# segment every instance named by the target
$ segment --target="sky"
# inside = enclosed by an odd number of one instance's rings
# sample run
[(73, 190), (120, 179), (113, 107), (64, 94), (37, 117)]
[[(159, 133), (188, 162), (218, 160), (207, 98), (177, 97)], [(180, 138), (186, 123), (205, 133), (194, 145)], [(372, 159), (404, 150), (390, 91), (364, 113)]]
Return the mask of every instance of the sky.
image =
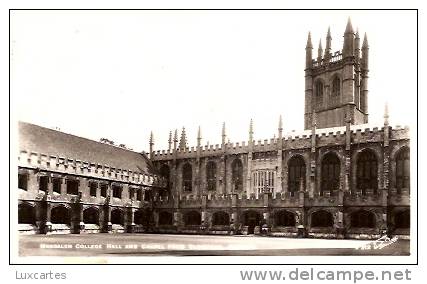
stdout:
[(282, 115), (285, 132), (303, 131), (305, 46), (308, 32), (311, 31), (315, 58), (320, 38), (324, 48), (327, 29), (331, 28), (333, 52), (342, 49), (343, 36), (348, 16), (361, 35), (367, 33), (370, 47), (369, 102), (370, 124), (382, 126), (385, 101), (389, 104), (390, 124), (416, 126), (417, 74), (416, 11), (13, 11), (11, 18), (11, 102), (13, 118), (96, 140), (102, 137), (124, 144), (136, 151), (147, 151), (150, 131), (154, 134), (155, 150), (167, 149), (169, 131), (185, 127), (190, 147), (196, 145), (197, 129), (201, 126), (202, 144), (220, 144), (222, 123), (226, 123), (227, 137), (232, 143), (248, 140), (249, 120), (254, 119), (254, 140), (270, 139), (277, 135), (278, 119)]

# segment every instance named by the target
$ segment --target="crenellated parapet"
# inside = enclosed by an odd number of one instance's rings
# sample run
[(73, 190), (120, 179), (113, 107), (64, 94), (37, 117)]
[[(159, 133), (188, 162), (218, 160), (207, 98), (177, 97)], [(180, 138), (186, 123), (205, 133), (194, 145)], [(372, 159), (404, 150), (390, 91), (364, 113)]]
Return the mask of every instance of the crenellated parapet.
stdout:
[(31, 151), (21, 150), (19, 154), (18, 161), (19, 167), (33, 169), (39, 171), (55, 172), (59, 174), (68, 175), (82, 176), (89, 178), (112, 181), (150, 187), (165, 187), (166, 181), (161, 177), (157, 175), (149, 173), (137, 172), (127, 169), (123, 169), (95, 163), (88, 161), (83, 161), (69, 157), (64, 157), (48, 155)]
[[(253, 141), (253, 145), (252, 152), (273, 152), (279, 149), (284, 151), (292, 149), (307, 149), (311, 147), (311, 135), (310, 131), (304, 131), (301, 133), (293, 133), (286, 135), (282, 139), (282, 143), (279, 143), (279, 139), (275, 138)], [(382, 142), (384, 138), (384, 127), (379, 127), (363, 125), (353, 125), (350, 127), (351, 137), (351, 144), (356, 144)], [(200, 158), (220, 156), (225, 154), (230, 155), (246, 154), (250, 151), (247, 141), (234, 143), (230, 142), (225, 144), (224, 148), (219, 145), (206, 145), (201, 147)], [(316, 148), (331, 146), (332, 145), (346, 145), (346, 127), (336, 127), (334, 128), (326, 128), (316, 129)], [(197, 147), (191, 147), (182, 150), (178, 149), (175, 151), (163, 150), (154, 152), (153, 161), (165, 161), (175, 159), (191, 159), (197, 157)], [(409, 126), (402, 127), (398, 125), (394, 127), (390, 126), (390, 140), (409, 140)]]

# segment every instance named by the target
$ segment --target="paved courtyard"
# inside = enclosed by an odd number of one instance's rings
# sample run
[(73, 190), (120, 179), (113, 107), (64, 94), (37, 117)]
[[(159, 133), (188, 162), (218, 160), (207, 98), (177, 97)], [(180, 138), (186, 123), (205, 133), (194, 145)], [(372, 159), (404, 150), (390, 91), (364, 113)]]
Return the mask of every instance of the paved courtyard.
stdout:
[(120, 234), (70, 234), (66, 235), (21, 235), (19, 241), (19, 256), (137, 256), (158, 255), (181, 256), (254, 255), (274, 256), (279, 255), (409, 255), (409, 240), (397, 240), (381, 248), (373, 246), (373, 241), (361, 240), (298, 239), (254, 236), (228, 236), (194, 235)]

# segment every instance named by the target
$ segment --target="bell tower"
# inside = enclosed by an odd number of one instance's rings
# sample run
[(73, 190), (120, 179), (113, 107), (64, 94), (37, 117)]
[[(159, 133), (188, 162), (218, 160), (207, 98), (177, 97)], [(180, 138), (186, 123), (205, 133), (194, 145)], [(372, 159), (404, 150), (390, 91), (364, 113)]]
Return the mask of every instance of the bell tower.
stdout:
[(345, 126), (345, 118), (349, 118), (351, 124), (363, 124), (368, 122), (368, 54), (369, 48), (366, 33), (363, 40), (362, 49), (360, 49), (360, 40), (358, 31), (354, 32), (350, 19), (349, 18), (344, 34), (344, 41), (342, 50), (332, 53), (331, 48), (332, 37), (329, 28), (326, 37), (326, 47), (324, 51), (319, 43), (317, 58), (313, 59), (312, 51), (313, 47), (311, 39), (311, 34), (309, 32), (306, 48), (305, 87), (305, 108), (304, 129), (311, 129), (313, 114), (315, 113), (318, 128), (324, 128), (341, 126)]

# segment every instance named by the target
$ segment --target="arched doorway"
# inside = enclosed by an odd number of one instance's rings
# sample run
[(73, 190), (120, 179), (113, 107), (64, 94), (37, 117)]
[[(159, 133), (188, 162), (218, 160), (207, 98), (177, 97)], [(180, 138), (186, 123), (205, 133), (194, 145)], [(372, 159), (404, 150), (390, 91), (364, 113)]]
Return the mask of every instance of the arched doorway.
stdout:
[(35, 225), (36, 223), (36, 218), (35, 211), (34, 207), (26, 203), (23, 203), (18, 205), (18, 223), (21, 224), (30, 224)]
[(114, 225), (124, 225), (124, 215), (122, 210), (116, 208), (111, 211), (111, 223)]
[(248, 234), (254, 234), (254, 231), (255, 227), (260, 225), (261, 217), (260, 213), (250, 210), (251, 211), (246, 211), (243, 216), (244, 224), (244, 226), (248, 226)]
[(60, 206), (62, 205), (52, 208), (51, 213), (51, 222), (54, 224), (65, 224), (70, 225), (71, 223), (71, 214), (69, 209), (64, 206)]
[(286, 210), (277, 211), (274, 217), (275, 225), (277, 226), (294, 227), (296, 224), (295, 214)]
[(410, 211), (408, 210), (403, 210), (405, 211), (401, 211), (395, 214), (394, 221), (396, 230), (397, 229), (409, 229), (410, 227)]
[(354, 228), (375, 228), (375, 220), (376, 222), (375, 214), (371, 212), (364, 210), (360, 210), (351, 214), (351, 227)]
[(173, 214), (169, 212), (165, 211), (161, 211), (159, 214), (159, 225), (173, 225)]
[(212, 217), (212, 225), (215, 226), (226, 226), (230, 224), (230, 221), (229, 214), (223, 211), (217, 211), (219, 212), (215, 212)]
[(184, 224), (187, 226), (197, 226), (201, 225), (201, 216), (199, 212), (197, 211), (191, 211), (184, 214)]
[(320, 210), (313, 213), (312, 212), (311, 219), (311, 227), (315, 228), (316, 227), (321, 228), (332, 227), (334, 223), (333, 216), (330, 212), (324, 210)]
[(99, 211), (94, 207), (89, 207), (83, 211), (83, 222), (86, 224), (93, 224), (100, 225), (99, 222)]
[(145, 210), (143, 209), (138, 209), (140, 210), (136, 210), (134, 214), (134, 223), (137, 225), (141, 225), (145, 227), (147, 227), (149, 224), (149, 216)]

